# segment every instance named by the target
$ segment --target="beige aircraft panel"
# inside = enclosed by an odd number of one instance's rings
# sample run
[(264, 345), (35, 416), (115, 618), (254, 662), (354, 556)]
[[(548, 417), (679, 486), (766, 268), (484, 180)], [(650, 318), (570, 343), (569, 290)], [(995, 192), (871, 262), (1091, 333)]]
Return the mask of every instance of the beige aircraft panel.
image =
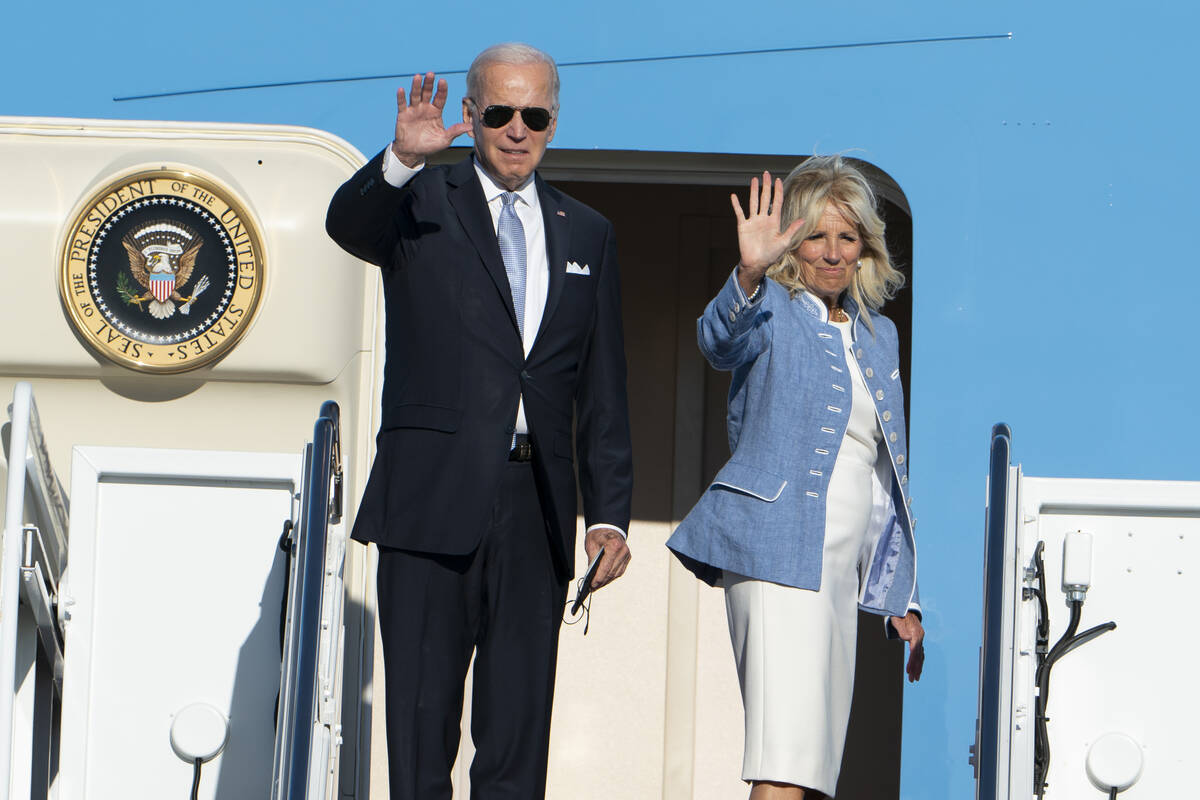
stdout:
[[(70, 485), (70, 452), (75, 445), (297, 453), (310, 437), (322, 401), (335, 400), (341, 407), (347, 521), (351, 521), (373, 453), (381, 313), (377, 272), (338, 249), (324, 233), (324, 213), (332, 192), (366, 160), (351, 145), (327, 133), (299, 127), (0, 117), (0, 173), (5, 176), (0, 206), (0, 397), (10, 398), (17, 380), (33, 382), (52, 461), (65, 484)], [(149, 375), (112, 363), (89, 348), (74, 332), (60, 296), (59, 277), (64, 237), (79, 209), (100, 189), (128, 173), (161, 168), (192, 170), (221, 185), (259, 225), (266, 278), (258, 313), (236, 346), (213, 366), (179, 374)], [(366, 796), (370, 758), (371, 669), (374, 619), (365, 549), (352, 545), (346, 553), (346, 702), (343, 709), (342, 796)]]

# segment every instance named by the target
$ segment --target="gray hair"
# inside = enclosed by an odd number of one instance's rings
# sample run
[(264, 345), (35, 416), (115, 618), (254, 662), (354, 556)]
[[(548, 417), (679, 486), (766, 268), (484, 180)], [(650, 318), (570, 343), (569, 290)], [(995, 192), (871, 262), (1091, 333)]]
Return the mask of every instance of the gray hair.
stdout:
[(554, 106), (551, 111), (558, 110), (559, 89), (560, 85), (557, 67), (553, 58), (545, 52), (524, 43), (511, 42), (493, 45), (480, 52), (470, 65), (467, 75), (468, 97), (477, 98), (482, 89), (482, 78), (486, 67), (496, 64), (517, 65), (544, 64), (548, 67), (550, 75), (550, 87)]
[(862, 266), (856, 273), (849, 288), (850, 294), (861, 305), (877, 310), (904, 284), (904, 275), (893, 266), (884, 238), (885, 224), (878, 212), (875, 194), (869, 182), (860, 170), (839, 155), (810, 157), (792, 171), (784, 182), (781, 226), (782, 230), (798, 217), (807, 220), (794, 238), (791, 249), (766, 273), (794, 294), (805, 289), (799, 263), (794, 254), (794, 248), (817, 227), (828, 204), (832, 204), (857, 226), (863, 245), (860, 259)]

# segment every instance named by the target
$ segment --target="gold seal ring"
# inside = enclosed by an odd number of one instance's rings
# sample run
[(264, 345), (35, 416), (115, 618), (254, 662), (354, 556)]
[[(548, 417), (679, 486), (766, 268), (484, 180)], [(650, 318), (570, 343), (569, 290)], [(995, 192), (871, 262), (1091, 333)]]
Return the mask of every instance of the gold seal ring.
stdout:
[(62, 244), (59, 290), (70, 321), (80, 338), (96, 353), (122, 366), (139, 372), (161, 374), (178, 373), (210, 365), (229, 353), (247, 329), (258, 308), (265, 280), (265, 264), (259, 227), (231, 191), (214, 180), (187, 170), (167, 168), (136, 172), (113, 181), (90, 196), (72, 222)]

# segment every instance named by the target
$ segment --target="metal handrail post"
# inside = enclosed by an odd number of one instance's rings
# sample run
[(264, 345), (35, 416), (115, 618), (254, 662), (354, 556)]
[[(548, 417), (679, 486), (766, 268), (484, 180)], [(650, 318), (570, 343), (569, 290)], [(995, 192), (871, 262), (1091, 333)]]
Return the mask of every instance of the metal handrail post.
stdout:
[(338, 438), (336, 412), (318, 418), (314, 430), (312, 453), (305, 484), (305, 504), (301, 511), (301, 523), (297, 543), (297, 556), (300, 564), (296, 589), (299, 598), (294, 624), (297, 660), (294, 687), (290, 703), (293, 721), (300, 720), (293, 728), (294, 736), (288, 744), (286, 772), (287, 780), (286, 796), (292, 800), (301, 800), (307, 796), (313, 723), (316, 716), (317, 670), (320, 642), (320, 621), (328, 524), (330, 512), (330, 484), (335, 443)]
[(988, 494), (988, 508), (985, 531), (984, 590), (979, 705), (978, 733), (976, 749), (977, 783), (976, 800), (997, 800), (997, 788), (999, 749), (1000, 701), (1004, 621), (1005, 539), (1011, 457), (1011, 430), (1006, 424), (1000, 423), (993, 427), (990, 448)]
[(17, 384), (14, 390), (8, 461), (7, 494), (3, 547), (0, 553), (0, 800), (8, 800), (10, 794), (13, 715), (15, 686), (18, 608), (19, 604), (20, 572), (23, 546), (23, 524), (26, 464), (32, 404), (32, 385), (23, 381)]

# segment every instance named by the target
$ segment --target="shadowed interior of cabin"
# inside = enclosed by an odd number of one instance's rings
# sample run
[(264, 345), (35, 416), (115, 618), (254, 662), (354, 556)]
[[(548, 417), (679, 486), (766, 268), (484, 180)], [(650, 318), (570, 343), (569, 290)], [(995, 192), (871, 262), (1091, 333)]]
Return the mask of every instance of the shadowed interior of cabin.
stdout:
[[(729, 455), (725, 423), (729, 374), (710, 369), (697, 349), (695, 321), (738, 261), (735, 221), (729, 198), (737, 190), (745, 208), (750, 178), (766, 169), (782, 177), (804, 157), (550, 150), (539, 172), (550, 183), (599, 211), (615, 225), (620, 263), (635, 476), (631, 546), (636, 554), (664, 543), (637, 537), (638, 522), (672, 524), (684, 516)], [(880, 617), (861, 613), (853, 706), (837, 797), (841, 800), (876, 800), (899, 797), (904, 646), (885, 639)], [(901, 347), (900, 360), (908, 411), (911, 343), (912, 221), (904, 194), (891, 178), (870, 164), (859, 162), (877, 188), (893, 260), (909, 281), (883, 311), (897, 325)], [(452, 148), (434, 161), (452, 162), (464, 156), (466, 148)], [(727, 673), (733, 674), (732, 653), (726, 643), (729, 661)], [(702, 787), (697, 786), (692, 796), (706, 796)], [(740, 708), (725, 717), (740, 719)]]
[[(601, 212), (615, 224), (620, 259), (635, 462), (634, 519), (678, 520), (682, 509), (671, 502), (688, 487), (677, 487), (673, 466), (677, 411), (696, 408), (695, 402), (681, 404), (675, 392), (679, 361), (700, 362), (703, 378), (702, 415), (702, 479), (690, 487), (691, 501), (696, 500), (729, 455), (725, 425), (725, 406), (730, 374), (708, 368), (695, 345), (694, 322), (738, 261), (735, 223), (728, 194), (739, 191), (745, 208), (747, 189), (736, 186), (553, 181), (555, 185)], [(879, 618), (861, 612), (853, 709), (837, 796), (841, 800), (894, 798), (899, 796), (903, 647), (885, 640)], [(889, 250), (911, 281), (911, 220), (900, 207), (886, 199), (882, 203), (888, 226)], [(911, 335), (911, 290), (907, 285), (884, 311), (898, 326), (902, 343), (901, 366), (905, 379), (909, 374)], [(684, 328), (693, 331), (690, 344), (682, 334)], [(906, 413), (909, 394), (905, 380)]]

